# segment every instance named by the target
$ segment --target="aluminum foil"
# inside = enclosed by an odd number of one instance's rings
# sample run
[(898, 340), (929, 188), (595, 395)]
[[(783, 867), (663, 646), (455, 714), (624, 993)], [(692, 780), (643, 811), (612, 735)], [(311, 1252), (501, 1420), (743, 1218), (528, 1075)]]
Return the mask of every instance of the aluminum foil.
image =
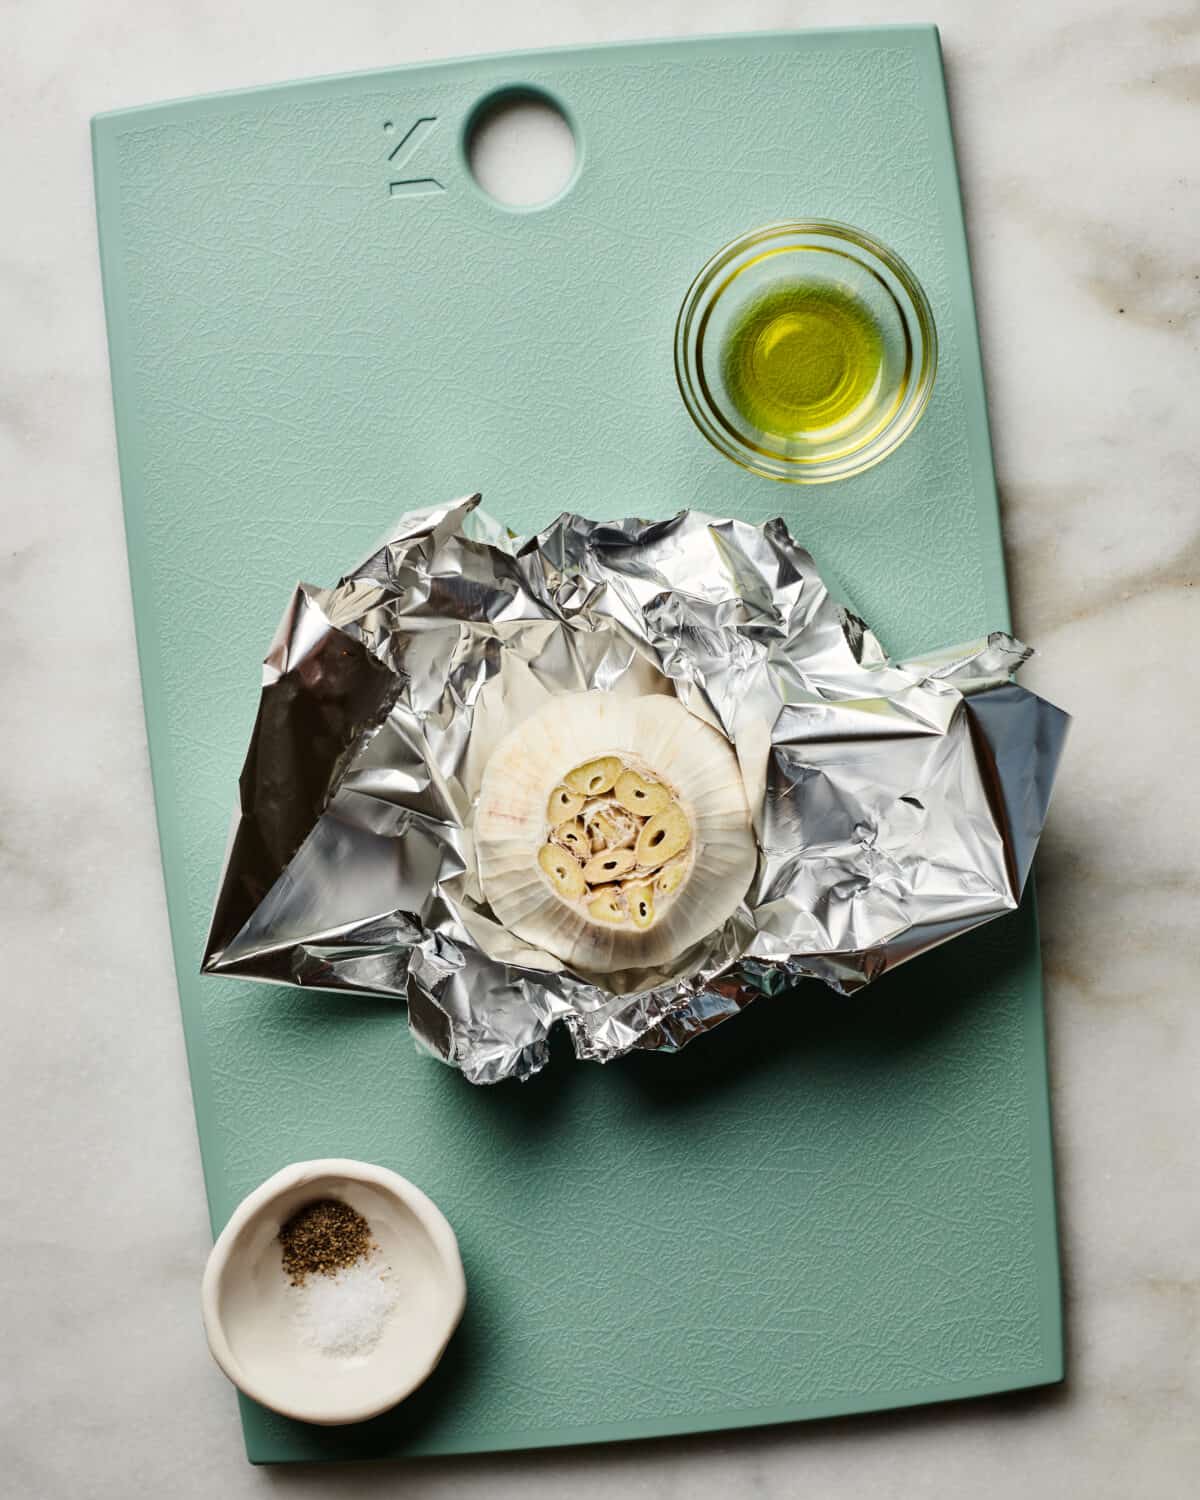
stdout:
[[(416, 1041), (478, 1084), (531, 1076), (547, 1061), (550, 1028), (564, 1022), (578, 1057), (607, 1062), (635, 1048), (671, 1050), (805, 975), (848, 993), (922, 952), (1017, 906), (1040, 834), (1068, 721), (1065, 713), (1009, 681), (1030, 651), (1004, 633), (908, 662), (891, 662), (866, 624), (833, 601), (811, 559), (778, 520), (758, 526), (686, 511), (667, 521), (600, 524), (565, 514), (534, 539), (515, 539), (480, 511), (475, 497), (404, 517), (391, 539), (333, 588), (297, 587), (266, 658), (259, 712), (240, 781), (241, 797), (203, 962), (204, 972), (404, 999)], [(516, 939), (493, 919), (475, 875), (470, 830), (487, 751), (550, 695), (589, 688), (623, 692), (674, 691), (689, 710), (725, 734), (739, 755), (760, 851), (759, 867), (740, 909), (678, 968), (590, 978)]]

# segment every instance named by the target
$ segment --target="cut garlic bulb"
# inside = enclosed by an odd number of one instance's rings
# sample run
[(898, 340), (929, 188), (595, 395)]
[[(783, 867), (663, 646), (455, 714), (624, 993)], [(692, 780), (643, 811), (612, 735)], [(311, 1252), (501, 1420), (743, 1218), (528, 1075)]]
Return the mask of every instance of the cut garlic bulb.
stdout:
[(481, 887), (498, 921), (528, 944), (543, 949), (582, 971), (601, 974), (668, 963), (724, 923), (740, 903), (754, 873), (757, 851), (736, 755), (722, 735), (689, 713), (675, 697), (661, 695), (627, 698), (599, 691), (557, 697), (507, 735), (491, 755), (483, 772), (474, 835)]

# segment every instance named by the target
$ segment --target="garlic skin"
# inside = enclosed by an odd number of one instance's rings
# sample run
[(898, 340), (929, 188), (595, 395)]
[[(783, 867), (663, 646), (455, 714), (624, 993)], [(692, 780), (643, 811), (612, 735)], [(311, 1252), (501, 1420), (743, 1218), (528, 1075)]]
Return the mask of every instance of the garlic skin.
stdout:
[(511, 731), (494, 750), (483, 771), (473, 838), (481, 888), (498, 921), (520, 938), (586, 973), (599, 974), (666, 963), (725, 923), (741, 902), (757, 865), (757, 848), (736, 754), (721, 734), (692, 715), (673, 695), (625, 697), (599, 691), (558, 696)]

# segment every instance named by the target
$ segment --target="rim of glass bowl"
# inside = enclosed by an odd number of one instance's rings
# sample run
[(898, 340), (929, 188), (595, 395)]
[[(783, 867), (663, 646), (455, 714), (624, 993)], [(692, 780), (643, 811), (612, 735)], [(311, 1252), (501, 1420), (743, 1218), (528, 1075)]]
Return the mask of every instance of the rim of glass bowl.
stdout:
[[(927, 407), (935, 380), (938, 360), (937, 333), (930, 304), (916, 276), (900, 256), (865, 231), (834, 219), (784, 220), (743, 233), (717, 251), (694, 278), (680, 307), (675, 330), (675, 373), (681, 397), (695, 425), (713, 447), (740, 466), (763, 477), (786, 483), (820, 484), (856, 475), (882, 461), (910, 435)], [(909, 347), (908, 369), (898, 397), (884, 423), (850, 451), (813, 459), (792, 458), (760, 448), (730, 427), (709, 397), (699, 358), (705, 325), (717, 300), (745, 266), (730, 271), (736, 262), (751, 263), (770, 251), (771, 241), (788, 240), (790, 249), (803, 249), (805, 239), (836, 240), (858, 252), (850, 256), (879, 279), (897, 305)]]

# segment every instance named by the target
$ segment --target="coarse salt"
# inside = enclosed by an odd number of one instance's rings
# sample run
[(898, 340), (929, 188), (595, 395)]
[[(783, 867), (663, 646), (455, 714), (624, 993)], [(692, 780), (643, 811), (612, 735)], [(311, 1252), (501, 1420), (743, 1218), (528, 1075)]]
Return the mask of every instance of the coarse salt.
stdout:
[(304, 1343), (330, 1356), (348, 1356), (367, 1353), (377, 1345), (398, 1299), (398, 1291), (391, 1277), (391, 1268), (376, 1252), (332, 1274), (312, 1274), (296, 1289), (297, 1305), (296, 1312)]

